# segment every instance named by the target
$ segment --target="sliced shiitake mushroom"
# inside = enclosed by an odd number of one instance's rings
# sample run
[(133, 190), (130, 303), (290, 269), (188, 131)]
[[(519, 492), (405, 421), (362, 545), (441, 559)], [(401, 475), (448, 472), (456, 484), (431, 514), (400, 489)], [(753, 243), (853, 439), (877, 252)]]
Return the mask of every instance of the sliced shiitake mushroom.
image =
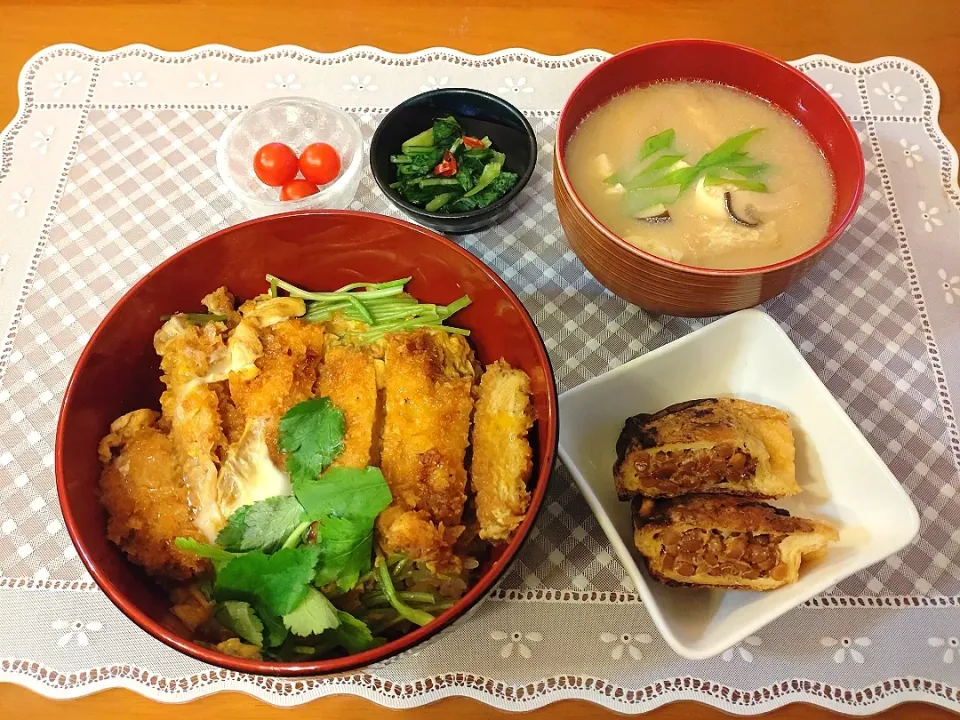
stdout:
[(650, 223), (662, 223), (670, 221), (671, 217), (669, 211), (664, 210), (662, 213), (655, 215), (642, 218)]
[(733, 198), (733, 193), (727, 190), (723, 196), (725, 210), (732, 221), (743, 226), (753, 228), (759, 225), (760, 221), (754, 218), (749, 209), (749, 205), (743, 208), (737, 208)]
[(663, 204), (656, 204), (634, 214), (634, 219), (643, 220), (652, 223), (659, 223), (668, 222), (671, 218), (670, 213)]

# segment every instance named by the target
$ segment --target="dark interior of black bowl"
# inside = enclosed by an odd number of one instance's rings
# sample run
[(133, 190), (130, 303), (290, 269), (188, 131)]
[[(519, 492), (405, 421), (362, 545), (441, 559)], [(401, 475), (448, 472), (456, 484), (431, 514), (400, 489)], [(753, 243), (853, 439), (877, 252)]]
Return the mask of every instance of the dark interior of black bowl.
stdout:
[[(451, 88), (430, 91), (410, 98), (393, 109), (381, 122), (372, 139), (370, 153), (371, 170), (379, 187), (395, 205), (425, 225), (449, 233), (471, 232), (494, 223), (506, 214), (532, 175), (536, 164), (537, 150), (536, 136), (529, 122), (517, 108), (497, 96), (479, 90)], [(388, 186), (396, 180), (395, 166), (390, 162), (390, 156), (399, 153), (403, 142), (431, 126), (435, 118), (452, 115), (460, 122), (466, 134), (477, 137), (488, 136), (497, 150), (505, 154), (504, 170), (519, 174), (518, 182), (505, 196), (487, 207), (464, 213), (446, 214), (431, 212), (408, 202)]]

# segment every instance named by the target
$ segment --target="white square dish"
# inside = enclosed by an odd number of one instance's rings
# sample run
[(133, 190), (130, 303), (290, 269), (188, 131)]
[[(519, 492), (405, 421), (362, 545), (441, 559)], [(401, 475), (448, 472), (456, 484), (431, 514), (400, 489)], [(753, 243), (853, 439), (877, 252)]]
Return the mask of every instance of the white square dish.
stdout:
[[(603, 528), (664, 639), (680, 655), (693, 660), (715, 656), (789, 610), (854, 573), (893, 554), (909, 543), (919, 530), (919, 516), (909, 496), (775, 321), (760, 310), (744, 310), (722, 319), (565, 392), (560, 397), (560, 429), (559, 452)], [(652, 413), (679, 401), (730, 395), (780, 408), (789, 413), (796, 444), (796, 472), (801, 494), (771, 503), (802, 517), (827, 520), (837, 527), (841, 537), (819, 560), (804, 563), (799, 582), (765, 593), (670, 587), (651, 580), (634, 545), (630, 503), (617, 499), (611, 470), (616, 459), (615, 445), (627, 417), (643, 412)]]

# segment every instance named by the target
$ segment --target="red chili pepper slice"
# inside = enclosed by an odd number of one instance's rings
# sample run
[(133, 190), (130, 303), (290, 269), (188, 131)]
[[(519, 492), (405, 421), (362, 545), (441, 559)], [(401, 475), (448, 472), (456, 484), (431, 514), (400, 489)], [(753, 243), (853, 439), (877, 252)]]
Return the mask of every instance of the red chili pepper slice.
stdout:
[(470, 149), (481, 149), (485, 147), (483, 141), (476, 138), (463, 135), (462, 140), (464, 146)]
[(444, 152), (442, 161), (434, 168), (434, 174), (439, 176), (450, 177), (456, 175), (457, 171), (457, 163), (453, 154), (448, 150)]

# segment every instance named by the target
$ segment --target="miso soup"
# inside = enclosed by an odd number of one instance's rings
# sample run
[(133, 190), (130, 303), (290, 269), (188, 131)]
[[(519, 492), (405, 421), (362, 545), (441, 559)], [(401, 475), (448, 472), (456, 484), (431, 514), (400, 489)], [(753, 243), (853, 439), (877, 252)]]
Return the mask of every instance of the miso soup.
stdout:
[(570, 140), (565, 161), (574, 188), (583, 203), (608, 229), (640, 248), (666, 259), (703, 268), (749, 268), (780, 262), (801, 254), (822, 240), (834, 207), (833, 179), (829, 167), (815, 143), (794, 119), (765, 101), (740, 90), (704, 82), (666, 82), (628, 91), (614, 98), (585, 118)]

